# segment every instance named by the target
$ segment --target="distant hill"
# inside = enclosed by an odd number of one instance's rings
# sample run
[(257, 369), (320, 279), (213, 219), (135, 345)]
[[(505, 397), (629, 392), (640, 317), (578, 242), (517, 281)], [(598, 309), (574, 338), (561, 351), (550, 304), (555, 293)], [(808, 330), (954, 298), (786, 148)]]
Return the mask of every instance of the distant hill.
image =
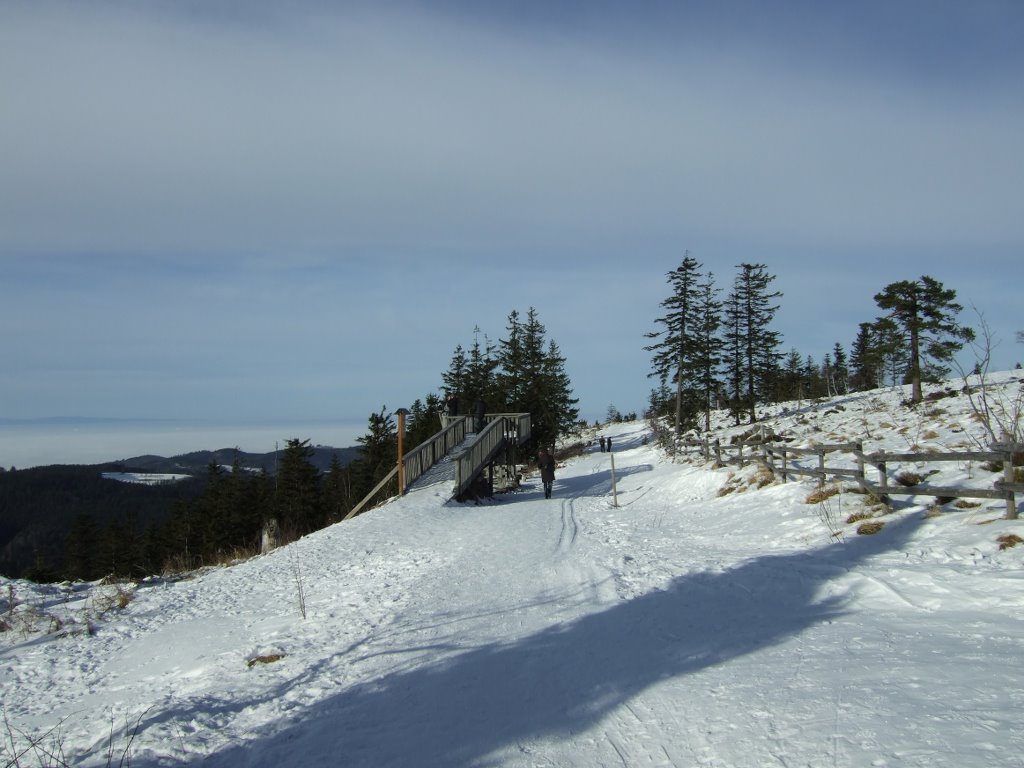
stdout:
[[(103, 465), (107, 471), (135, 471), (151, 473), (194, 474), (203, 473), (212, 461), (225, 466), (230, 466), (237, 460), (243, 468), (256, 471), (265, 470), (271, 474), (275, 474), (279, 452), (259, 453), (251, 453), (232, 448), (225, 448), (212, 451), (205, 450), (192, 452), (170, 457), (151, 455), (138, 456), (113, 463)], [(335, 454), (343, 466), (358, 459), (359, 451), (357, 447), (338, 448), (327, 446), (315, 446), (309, 461), (322, 472), (327, 471)]]
[[(0, 574), (11, 576), (20, 575), (38, 555), (54, 563), (60, 561), (66, 535), (78, 515), (89, 514), (100, 526), (132, 514), (140, 527), (167, 520), (178, 500), (192, 498), (203, 491), (207, 466), (213, 462), (229, 467), (237, 460), (243, 469), (275, 474), (277, 453), (249, 453), (231, 448), (212, 451), (197, 451), (168, 458), (154, 455), (139, 456), (121, 461), (90, 465), (53, 465), (0, 472)], [(335, 455), (344, 466), (358, 458), (358, 447), (340, 448), (316, 446), (309, 461), (325, 473)], [(179, 482), (151, 485), (121, 482), (103, 476), (107, 473), (131, 473), (191, 475)]]

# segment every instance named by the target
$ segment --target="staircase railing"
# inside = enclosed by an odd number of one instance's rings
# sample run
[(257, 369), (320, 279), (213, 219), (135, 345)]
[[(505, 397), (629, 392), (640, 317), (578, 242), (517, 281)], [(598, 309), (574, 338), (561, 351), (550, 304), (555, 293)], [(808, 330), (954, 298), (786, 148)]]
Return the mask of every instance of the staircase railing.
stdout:
[(467, 490), (483, 468), (491, 462), (497, 453), (508, 445), (522, 445), (531, 437), (531, 419), (529, 413), (512, 413), (510, 414), (488, 414), (489, 422), (469, 447), (455, 459), (455, 484), (452, 497), (458, 497)]

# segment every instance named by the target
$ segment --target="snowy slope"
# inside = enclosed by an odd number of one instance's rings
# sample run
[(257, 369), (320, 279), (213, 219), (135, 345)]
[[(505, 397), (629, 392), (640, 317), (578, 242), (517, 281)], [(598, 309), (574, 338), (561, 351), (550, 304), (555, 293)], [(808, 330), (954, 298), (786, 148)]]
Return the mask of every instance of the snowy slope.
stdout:
[[(670, 462), (647, 442), (644, 424), (621, 424), (601, 431), (614, 437), (618, 507), (613, 505), (610, 455), (594, 449), (560, 467), (553, 500), (545, 500), (537, 477), (528, 477), (522, 491), (479, 506), (446, 503), (443, 482), (414, 487), (408, 496), (262, 557), (178, 581), (156, 581), (121, 590), (128, 605), (118, 609), (116, 587), (93, 585), (51, 594), (22, 582), (0, 585), (19, 602), (0, 641), (0, 672), (7, 729), (5, 764), (15, 744), (53, 747), (67, 764), (104, 765), (129, 757), (132, 766), (716, 766), (1024, 766), (1019, 717), (1024, 705), (1024, 547), (999, 550), (998, 535), (1024, 532), (996, 502), (926, 516), (931, 498), (902, 499), (880, 534), (862, 537), (841, 520), (842, 536), (831, 537), (817, 504), (806, 503), (812, 483), (748, 484), (757, 472)], [(897, 390), (769, 414), (771, 422), (803, 444), (863, 438), (867, 449), (900, 448), (919, 438), (948, 450), (981, 435), (961, 398), (944, 398), (929, 417), (901, 409)], [(990, 485), (995, 476), (977, 467), (943, 465), (943, 485), (961, 479)], [(63, 630), (43, 635), (26, 627), (30, 608), (62, 619)], [(864, 497), (847, 492), (834, 499), (843, 516), (864, 508)], [(44, 764), (31, 752), (19, 764)], [(1011, 394), (1020, 383), (1005, 375)]]

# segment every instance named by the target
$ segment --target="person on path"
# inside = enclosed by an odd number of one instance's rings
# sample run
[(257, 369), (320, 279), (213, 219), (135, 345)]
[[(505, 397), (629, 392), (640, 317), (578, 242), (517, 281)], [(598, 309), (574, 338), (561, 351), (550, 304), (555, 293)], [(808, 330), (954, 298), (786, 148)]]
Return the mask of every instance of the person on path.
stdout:
[(606, 448), (607, 452), (612, 452), (612, 439), (610, 436), (606, 438)]
[(606, 448), (606, 441), (604, 436), (600, 436), (600, 450), (601, 452), (605, 452)]
[(541, 478), (544, 489), (545, 498), (550, 499), (552, 492), (552, 488), (555, 475), (555, 462), (552, 455), (546, 449), (542, 448), (538, 454), (537, 464), (541, 474)]
[(477, 434), (482, 431), (485, 424), (486, 404), (482, 398), (478, 397), (475, 401), (474, 406), (475, 426)]
[(455, 393), (453, 391), (446, 400), (446, 412), (442, 421), (442, 427), (445, 427), (452, 423), (452, 422), (458, 414), (458, 399)]

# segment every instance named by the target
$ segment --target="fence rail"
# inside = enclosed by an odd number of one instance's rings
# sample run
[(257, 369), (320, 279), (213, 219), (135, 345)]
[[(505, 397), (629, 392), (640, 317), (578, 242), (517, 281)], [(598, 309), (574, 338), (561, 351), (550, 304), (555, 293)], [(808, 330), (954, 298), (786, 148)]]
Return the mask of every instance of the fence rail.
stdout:
[[(790, 476), (815, 477), (821, 485), (830, 477), (851, 479), (866, 492), (872, 493), (888, 505), (892, 496), (931, 495), (942, 498), (1005, 499), (1007, 519), (1018, 519), (1016, 494), (1024, 492), (1024, 483), (1015, 482), (1014, 457), (1019, 456), (1024, 446), (1012, 444), (1000, 445), (997, 450), (966, 452), (880, 452), (865, 453), (861, 442), (820, 445), (808, 448), (790, 447), (762, 429), (756, 439), (722, 443), (720, 439), (705, 436), (703, 440), (683, 440), (680, 447), (698, 449), (706, 460), (714, 459), (718, 464), (735, 463), (740, 465), (755, 462), (786, 482)], [(930, 463), (937, 462), (978, 462), (1001, 463), (1003, 467), (1003, 478), (994, 481), (992, 488), (976, 488), (929, 485), (925, 483), (902, 484), (896, 476), (890, 478), (891, 464)], [(837, 453), (853, 455), (855, 467), (826, 465), (826, 456)], [(817, 466), (810, 467), (793, 464), (793, 458), (817, 456)], [(868, 479), (866, 472), (867, 464), (877, 469), (877, 484)]]

